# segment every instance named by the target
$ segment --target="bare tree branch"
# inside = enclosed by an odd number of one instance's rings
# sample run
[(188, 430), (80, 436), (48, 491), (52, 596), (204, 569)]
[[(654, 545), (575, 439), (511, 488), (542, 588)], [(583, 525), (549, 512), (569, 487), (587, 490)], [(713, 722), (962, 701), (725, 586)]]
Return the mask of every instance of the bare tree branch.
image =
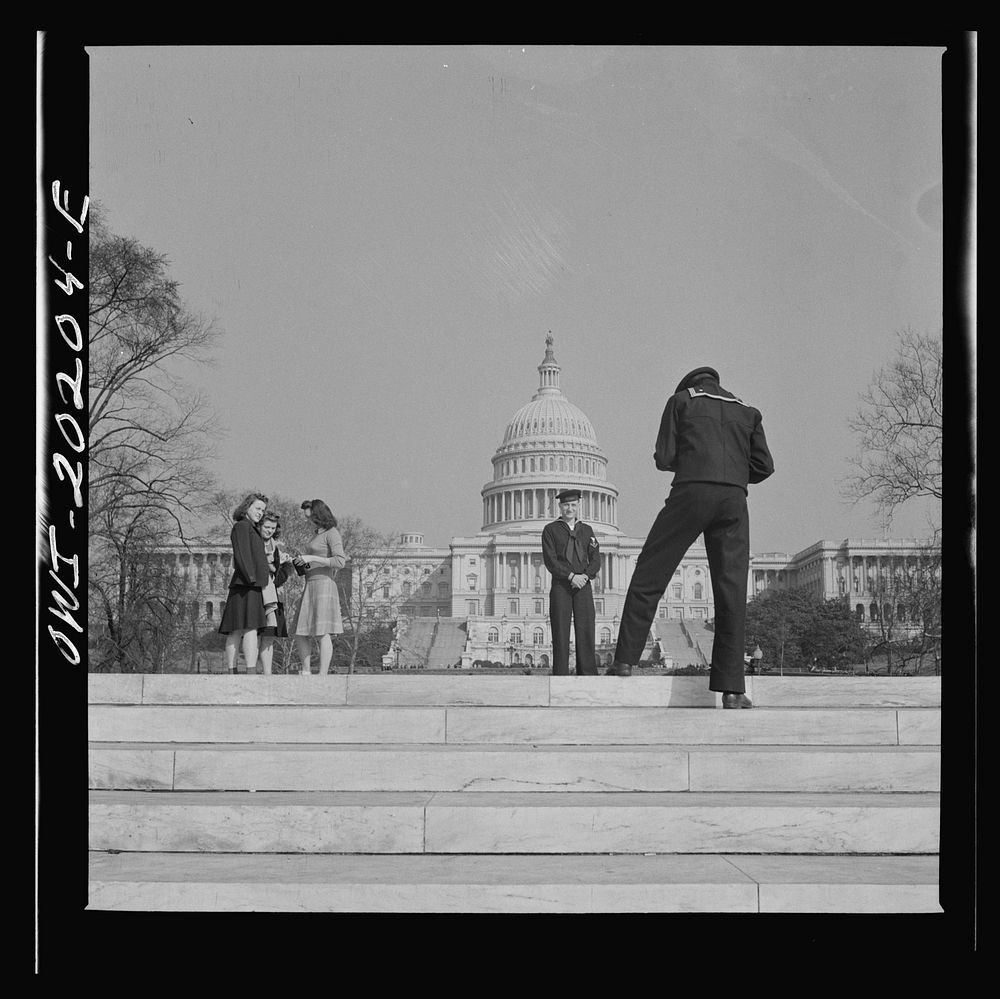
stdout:
[(859, 454), (850, 461), (856, 471), (847, 481), (845, 492), (853, 500), (870, 499), (889, 520), (897, 508), (909, 500), (919, 497), (942, 498), (942, 452), (943, 430), (942, 373), (942, 335), (923, 335), (906, 328), (898, 334), (899, 344), (896, 359), (888, 366), (878, 371), (861, 398), (861, 406), (849, 424), (858, 436)]
[(216, 336), (212, 323), (185, 308), (176, 282), (167, 277), (167, 258), (130, 239), (109, 232), (99, 207), (91, 219), (88, 401), (89, 405), (89, 579), (94, 611), (97, 668), (141, 669), (162, 664), (176, 627), (171, 609), (181, 595), (178, 581), (156, 559), (156, 548), (185, 535), (187, 516), (203, 508), (211, 493), (211, 480), (205, 466), (214, 419), (202, 394), (188, 389), (173, 366), (182, 359), (206, 361)]

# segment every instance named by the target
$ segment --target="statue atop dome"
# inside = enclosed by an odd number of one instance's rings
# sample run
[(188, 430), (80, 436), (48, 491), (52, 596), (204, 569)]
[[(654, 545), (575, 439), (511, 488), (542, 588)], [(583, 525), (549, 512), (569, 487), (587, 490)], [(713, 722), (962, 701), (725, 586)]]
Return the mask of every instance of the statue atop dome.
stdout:
[(545, 340), (546, 347), (544, 359), (538, 368), (540, 376), (539, 390), (535, 397), (545, 394), (561, 394), (559, 386), (559, 378), (560, 368), (554, 356), (553, 349), (554, 339), (550, 330)]

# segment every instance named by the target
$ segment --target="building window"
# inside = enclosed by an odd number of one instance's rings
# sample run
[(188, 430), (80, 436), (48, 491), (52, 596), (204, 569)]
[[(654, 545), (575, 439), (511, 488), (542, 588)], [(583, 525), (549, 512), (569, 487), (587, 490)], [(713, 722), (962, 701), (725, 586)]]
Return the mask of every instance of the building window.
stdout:
[(366, 597), (373, 597), (374, 587), (370, 585), (366, 587)]
[(544, 631), (540, 627), (533, 630), (532, 637), (533, 643), (535, 646), (544, 644)]
[(509, 614), (514, 615), (519, 615), (519, 601), (516, 599), (512, 599), (508, 601), (509, 607)]
[(604, 599), (595, 599), (595, 614), (604, 614)]
[(666, 607), (662, 606), (659, 609), (658, 617), (665, 619), (667, 615), (667, 611)]
[(478, 600), (467, 600), (467, 615), (474, 616), (478, 615)]
[(703, 587), (701, 583), (695, 583), (693, 589), (693, 596), (695, 600), (703, 600)]
[(542, 600), (534, 600), (534, 612), (536, 615), (540, 615), (544, 613)]
[(498, 629), (494, 628), (490, 628), (487, 635), (487, 642), (494, 643), (499, 643), (499, 634)]
[(673, 595), (674, 599), (678, 600), (682, 599), (682, 584), (676, 584), (672, 587)]
[(388, 599), (390, 595), (390, 585), (385, 585), (382, 589), (382, 594), (384, 598)]
[(601, 628), (599, 640), (601, 645), (609, 645), (612, 640), (611, 630), (607, 627)]
[(211, 620), (213, 616), (213, 603), (209, 600), (206, 604), (206, 616), (208, 620)]
[(411, 585), (409, 581), (402, 583), (402, 596), (407, 599), (411, 594)]
[(439, 597), (448, 597), (450, 588), (448, 582), (439, 582), (438, 587), (438, 591)]
[(509, 642), (512, 644), (520, 644), (522, 641), (522, 636), (519, 628), (511, 628), (509, 635)]

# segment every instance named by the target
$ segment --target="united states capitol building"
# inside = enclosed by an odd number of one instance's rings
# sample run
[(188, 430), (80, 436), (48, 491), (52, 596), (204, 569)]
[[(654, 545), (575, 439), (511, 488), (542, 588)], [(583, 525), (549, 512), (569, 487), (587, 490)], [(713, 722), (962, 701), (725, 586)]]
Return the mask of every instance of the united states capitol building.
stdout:
[[(608, 461), (589, 418), (562, 391), (552, 335), (548, 335), (536, 393), (513, 414), (492, 457), (492, 477), (481, 488), (482, 526), (476, 535), (453, 537), (447, 546), (426, 546), (419, 531), (406, 532), (379, 557), (366, 559), (341, 572), (339, 584), (363, 610), (363, 618), (396, 620), (396, 637), (384, 663), (389, 667), (472, 668), (494, 662), (513, 667), (548, 666), (552, 652), (548, 605), (550, 579), (541, 555), (541, 530), (559, 514), (556, 493), (569, 485), (581, 489), (580, 518), (592, 526), (601, 544), (601, 571), (593, 582), (597, 654), (602, 664), (612, 661), (626, 589), (645, 538), (626, 537), (618, 527), (619, 491), (608, 476)], [(927, 555), (927, 541), (846, 539), (838, 542), (820, 540), (795, 554), (752, 553), (748, 584), (750, 597), (767, 589), (806, 589), (822, 599), (846, 596), (859, 620), (869, 624), (877, 618), (880, 580)], [(700, 538), (687, 553), (665, 590), (643, 655), (669, 665), (702, 665), (710, 659), (714, 605), (706, 548)], [(190, 590), (199, 594), (193, 608), (207, 625), (219, 620), (232, 565), (228, 542), (163, 552), (188, 579)]]

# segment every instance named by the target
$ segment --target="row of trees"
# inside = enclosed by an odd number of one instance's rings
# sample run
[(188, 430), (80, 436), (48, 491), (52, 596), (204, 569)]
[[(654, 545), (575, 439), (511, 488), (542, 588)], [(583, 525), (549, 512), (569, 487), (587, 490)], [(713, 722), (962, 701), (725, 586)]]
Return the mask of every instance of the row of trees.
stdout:
[(940, 667), (940, 578), (929, 565), (912, 575), (926, 579), (926, 587), (917, 592), (915, 577), (910, 582), (886, 583), (873, 596), (879, 611), (870, 627), (863, 625), (847, 597), (823, 600), (802, 590), (764, 591), (748, 603), (746, 629), (748, 656), (759, 646), (764, 652), (763, 667), (772, 671), (850, 669), (862, 663), (867, 671), (885, 669), (887, 674), (924, 671), (931, 664), (936, 672)]

